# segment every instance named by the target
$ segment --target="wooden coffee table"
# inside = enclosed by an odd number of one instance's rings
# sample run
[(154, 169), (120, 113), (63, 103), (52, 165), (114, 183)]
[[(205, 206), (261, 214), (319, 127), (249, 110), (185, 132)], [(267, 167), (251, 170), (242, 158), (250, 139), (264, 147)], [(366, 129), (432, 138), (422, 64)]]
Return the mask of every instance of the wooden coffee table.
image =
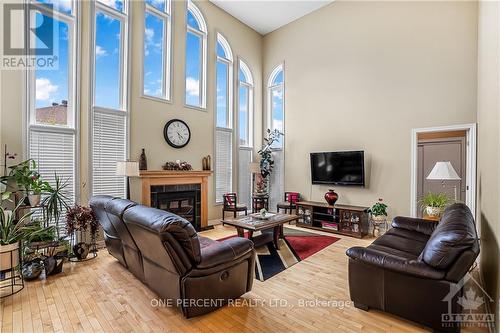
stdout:
[[(222, 223), (236, 227), (237, 231), (239, 237), (244, 237), (245, 230), (248, 231), (249, 236), (248, 238), (254, 241), (255, 245), (265, 243), (272, 241), (276, 249), (280, 249), (278, 239), (283, 237), (283, 225), (289, 222), (296, 221), (299, 217), (296, 215), (271, 213), (269, 214), (275, 214), (264, 220), (256, 217), (257, 214), (252, 214), (235, 218), (228, 218), (223, 220)], [(263, 231), (263, 236), (253, 238), (253, 233), (257, 231), (262, 231), (269, 230), (272, 229), (272, 239), (268, 239)]]

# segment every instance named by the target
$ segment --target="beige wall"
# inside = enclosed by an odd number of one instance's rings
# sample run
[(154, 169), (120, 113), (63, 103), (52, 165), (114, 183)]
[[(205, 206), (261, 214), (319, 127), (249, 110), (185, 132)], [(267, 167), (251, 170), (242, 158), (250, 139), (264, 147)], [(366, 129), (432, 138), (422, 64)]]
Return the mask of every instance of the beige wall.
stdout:
[(477, 4), (472, 2), (335, 2), (330, 5), (298, 20), (264, 37), (264, 75), (266, 79), (273, 67), (281, 61), (285, 61), (285, 145), (286, 163), (285, 178), (286, 190), (300, 191), (306, 198), (321, 201), (328, 186), (313, 186), (311, 191), (309, 157), (309, 152), (359, 149), (365, 150), (368, 161), (367, 177), (369, 182), (366, 188), (336, 187), (341, 203), (370, 205), (381, 196), (390, 206), (390, 215), (410, 213), (410, 144), (412, 128), (476, 122), (476, 84)]
[[(142, 3), (134, 0), (131, 4), (132, 9), (131, 40), (130, 105), (130, 155), (132, 159), (138, 159), (142, 147), (146, 149), (149, 169), (160, 169), (165, 162), (179, 159), (189, 161), (195, 169), (201, 169), (201, 158), (209, 154), (214, 157), (214, 136), (215, 55), (216, 32), (222, 33), (231, 45), (235, 60), (234, 74), (237, 74), (237, 58), (241, 57), (249, 66), (254, 77), (255, 87), (254, 93), (255, 117), (254, 130), (257, 148), (260, 144), (262, 126), (261, 110), (262, 36), (217, 7), (206, 1), (196, 3), (205, 17), (208, 27), (208, 49), (207, 108), (205, 112), (184, 107), (185, 12), (186, 2), (173, 0), (173, 99), (171, 103), (160, 102), (141, 97), (141, 82), (143, 39), (143, 20)], [(0, 143), (8, 143), (10, 151), (23, 152), (23, 92), (23, 74), (19, 71), (2, 71), (0, 97)], [(89, 169), (89, 129), (88, 125), (89, 109), (89, 54), (90, 36), (89, 1), (81, 2), (81, 72), (79, 78), (81, 103), (80, 108), (80, 172), (81, 202), (87, 202), (90, 194), (88, 187)], [(170, 148), (163, 138), (163, 125), (172, 118), (180, 118), (187, 122), (191, 129), (192, 137), (188, 146), (179, 150)], [(214, 205), (215, 200), (213, 187), (214, 177), (211, 177), (209, 183), (209, 218), (220, 217), (220, 208)], [(137, 181), (133, 181), (131, 197), (140, 202), (140, 189)]]
[(500, 179), (499, 175), (500, 161), (500, 77), (500, 2), (481, 2), (479, 8), (478, 73), (478, 182), (478, 214), (481, 227), (481, 270), (488, 293), (497, 300), (496, 314), (497, 326), (497, 331), (500, 332), (500, 307), (498, 303), (500, 296), (499, 252), (500, 236)]

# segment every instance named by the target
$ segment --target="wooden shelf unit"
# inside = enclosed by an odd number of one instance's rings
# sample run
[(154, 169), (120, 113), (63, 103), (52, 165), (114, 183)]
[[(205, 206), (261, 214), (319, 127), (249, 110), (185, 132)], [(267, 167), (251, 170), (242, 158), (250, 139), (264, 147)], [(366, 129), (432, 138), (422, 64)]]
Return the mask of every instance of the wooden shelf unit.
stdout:
[(369, 207), (354, 206), (350, 205), (336, 204), (333, 206), (326, 203), (307, 201), (297, 202), (297, 214), (299, 217), (297, 225), (302, 227), (354, 237), (361, 238), (368, 234), (369, 226), (369, 220), (367, 211)]

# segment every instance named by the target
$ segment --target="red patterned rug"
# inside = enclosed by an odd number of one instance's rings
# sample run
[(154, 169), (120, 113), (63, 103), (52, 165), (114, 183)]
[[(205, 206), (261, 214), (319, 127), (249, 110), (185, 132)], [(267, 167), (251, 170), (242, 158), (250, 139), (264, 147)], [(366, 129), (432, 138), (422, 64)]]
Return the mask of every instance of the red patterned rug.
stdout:
[[(280, 250), (276, 250), (272, 243), (266, 244), (257, 248), (256, 269), (256, 278), (261, 281), (264, 281), (322, 250), (340, 239), (332, 236), (325, 236), (316, 234), (301, 230), (284, 227), (285, 238), (280, 240)], [(220, 241), (229, 238), (236, 237), (235, 235), (218, 240)], [(244, 236), (248, 237), (247, 232)]]

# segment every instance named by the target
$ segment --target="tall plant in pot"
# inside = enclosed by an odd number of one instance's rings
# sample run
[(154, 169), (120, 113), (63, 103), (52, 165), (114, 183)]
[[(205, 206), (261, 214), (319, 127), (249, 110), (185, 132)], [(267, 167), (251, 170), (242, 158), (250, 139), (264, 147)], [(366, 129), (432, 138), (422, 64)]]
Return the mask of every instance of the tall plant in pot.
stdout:
[(69, 204), (70, 200), (66, 192), (66, 189), (68, 185), (68, 181), (63, 181), (55, 172), (54, 177), (54, 185), (47, 188), (47, 196), (43, 199), (42, 204), (46, 206), (46, 210), (48, 222), (53, 221), (53, 225), (55, 225), (58, 239), (60, 238), (60, 229), (59, 225), (61, 214), (65, 213), (69, 208)]
[(0, 182), (1, 182), (11, 187), (16, 196), (18, 202), (25, 198), (25, 204), (30, 204), (27, 198), (29, 193), (30, 187), (33, 181), (33, 178), (39, 178), (40, 176), (36, 169), (36, 163), (33, 159), (29, 159), (15, 165), (8, 167), (10, 171), (8, 175), (5, 175), (0, 178)]
[(272, 153), (273, 144), (278, 141), (280, 137), (284, 135), (283, 133), (276, 129), (273, 130), (267, 129), (267, 133), (264, 139), (264, 146), (257, 152), (260, 156), (260, 178), (257, 183), (257, 191), (263, 194), (268, 194), (268, 189), (269, 177), (273, 171), (274, 165), (274, 159)]
[(22, 204), (21, 202), (11, 211), (7, 211), (0, 205), (0, 267), (4, 270), (8, 270), (18, 265), (20, 257), (20, 242), (24, 237), (28, 235), (28, 231), (27, 224), (29, 224), (32, 212), (29, 212), (17, 220), (15, 219), (16, 212)]
[(36, 173), (36, 175), (31, 176), (31, 181), (29, 185), (29, 192), (28, 197), (31, 207), (33, 207), (37, 206), (40, 202), (42, 193), (50, 190), (51, 188), (48, 182), (44, 181), (40, 175)]

